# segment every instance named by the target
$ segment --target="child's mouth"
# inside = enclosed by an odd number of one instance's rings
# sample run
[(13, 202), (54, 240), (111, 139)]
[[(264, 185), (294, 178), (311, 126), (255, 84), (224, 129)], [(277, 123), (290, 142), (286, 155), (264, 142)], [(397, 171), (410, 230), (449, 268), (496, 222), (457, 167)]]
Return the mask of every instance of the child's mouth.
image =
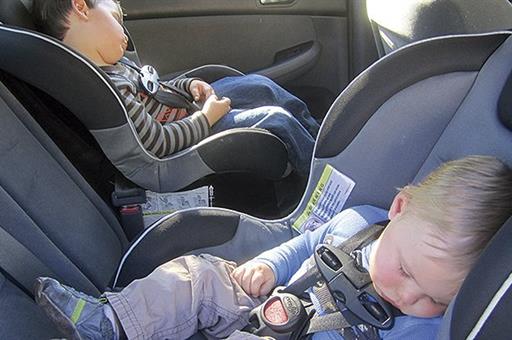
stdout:
[(395, 307), (399, 309), (400, 309), (399, 305), (392, 299), (387, 296), (378, 286), (374, 285), (375, 287), (375, 289), (380, 296)]

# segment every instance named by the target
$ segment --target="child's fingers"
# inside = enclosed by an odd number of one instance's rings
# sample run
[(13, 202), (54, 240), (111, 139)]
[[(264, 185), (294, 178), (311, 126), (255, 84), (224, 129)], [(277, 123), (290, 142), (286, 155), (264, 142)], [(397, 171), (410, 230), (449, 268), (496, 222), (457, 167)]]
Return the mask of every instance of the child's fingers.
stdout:
[(255, 297), (257, 297), (261, 295), (261, 288), (264, 284), (265, 282), (265, 278), (263, 274), (259, 271), (255, 271), (252, 277), (251, 284), (251, 294)]
[(192, 90), (193, 98), (194, 96), (194, 101), (198, 101), (200, 98), (200, 93), (198, 88), (196, 87)]
[(241, 280), (243, 276), (244, 270), (245, 272), (245, 267), (243, 266), (242, 266), (235, 268), (236, 269), (232, 272), (232, 276), (239, 285), (242, 285), (242, 280)]
[(274, 283), (272, 279), (267, 279), (262, 285), (260, 288), (259, 295), (259, 296), (266, 295), (271, 291), (274, 286)]

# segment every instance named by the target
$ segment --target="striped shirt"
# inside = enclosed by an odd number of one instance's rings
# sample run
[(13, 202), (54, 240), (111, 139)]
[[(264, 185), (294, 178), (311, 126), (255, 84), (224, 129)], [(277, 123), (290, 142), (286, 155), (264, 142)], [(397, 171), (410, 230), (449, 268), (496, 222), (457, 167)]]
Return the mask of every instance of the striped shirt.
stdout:
[[(187, 148), (199, 142), (210, 134), (210, 127), (205, 115), (199, 111), (190, 115), (182, 108), (173, 108), (160, 103), (154, 98), (146, 95), (139, 84), (139, 75), (137, 71), (121, 63), (117, 63), (114, 65), (101, 67), (107, 74), (121, 93), (128, 114), (145, 149), (159, 158), (172, 154)], [(193, 79), (186, 78), (169, 82), (174, 86), (187, 93), (190, 84)]]

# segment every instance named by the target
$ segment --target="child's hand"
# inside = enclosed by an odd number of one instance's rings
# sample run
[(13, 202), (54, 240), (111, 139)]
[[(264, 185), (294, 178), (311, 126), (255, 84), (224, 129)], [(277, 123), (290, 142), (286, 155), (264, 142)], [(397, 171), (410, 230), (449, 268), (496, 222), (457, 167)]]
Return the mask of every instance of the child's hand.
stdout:
[(190, 94), (191, 94), (196, 102), (203, 102), (210, 96), (215, 94), (215, 93), (212, 87), (207, 83), (203, 81), (199, 80), (194, 80), (190, 83), (189, 87), (189, 90)]
[(244, 290), (248, 294), (257, 297), (268, 294), (275, 285), (275, 276), (271, 268), (266, 264), (254, 261), (246, 263), (234, 270), (232, 274), (233, 277), (236, 281)]
[(231, 103), (230, 99), (225, 97), (219, 99), (214, 95), (210, 95), (206, 101), (201, 111), (204, 113), (207, 119), (210, 126), (211, 127), (231, 109), (230, 105)]

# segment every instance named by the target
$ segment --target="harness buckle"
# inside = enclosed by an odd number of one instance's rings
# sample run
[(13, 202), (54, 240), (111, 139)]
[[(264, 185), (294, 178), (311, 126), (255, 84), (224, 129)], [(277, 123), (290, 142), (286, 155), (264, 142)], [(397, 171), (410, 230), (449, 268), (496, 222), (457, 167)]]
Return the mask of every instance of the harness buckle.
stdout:
[(365, 271), (361, 271), (356, 259), (338, 248), (330, 245), (319, 245), (316, 250), (314, 256), (317, 267), (328, 287), (331, 293), (339, 303), (342, 314), (346, 308), (353, 315), (366, 323), (381, 329), (387, 329), (393, 326), (394, 319), (391, 305), (378, 295), (373, 287), (369, 274)]

